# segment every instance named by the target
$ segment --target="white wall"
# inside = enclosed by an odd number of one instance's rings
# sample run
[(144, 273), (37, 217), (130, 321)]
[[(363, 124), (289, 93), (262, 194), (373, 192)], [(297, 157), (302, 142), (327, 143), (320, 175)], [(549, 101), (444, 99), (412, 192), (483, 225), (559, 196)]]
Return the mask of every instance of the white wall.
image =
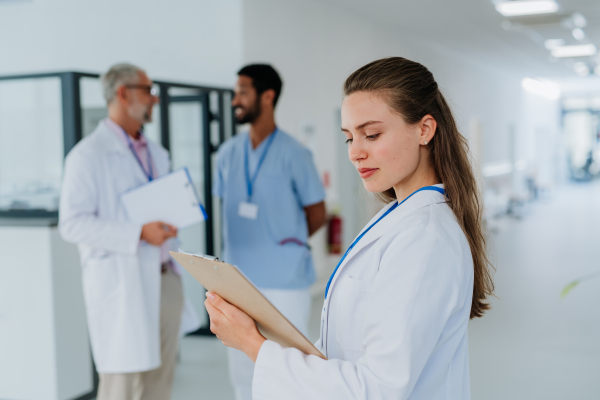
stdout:
[[(244, 36), (244, 62), (271, 62), (280, 72), (284, 81), (284, 90), (276, 113), (280, 127), (308, 144), (314, 154), (319, 171), (331, 174), (333, 188), (328, 191), (328, 205), (332, 206), (337, 201), (340, 184), (336, 156), (336, 149), (344, 139), (339, 130), (337, 112), (341, 104), (343, 80), (355, 69), (374, 59), (389, 56), (401, 56), (421, 62), (431, 70), (454, 110), (459, 126), (466, 137), (470, 137), (469, 126), (480, 126), (482, 131), (481, 160), (483, 164), (509, 162), (511, 154), (510, 128), (514, 127), (518, 146), (523, 142), (527, 142), (531, 132), (523, 123), (522, 101), (521, 76), (504, 75), (476, 64), (471, 55), (468, 59), (388, 24), (323, 1), (313, 0), (245, 0), (243, 6)], [(323, 229), (312, 241), (316, 264), (322, 285), (334, 267), (338, 258), (326, 255)], [(316, 128), (317, 138), (313, 140), (303, 133), (307, 121)], [(361, 199), (362, 222), (373, 212)]]
[(241, 0), (199, 1), (175, 0), (167, 2), (155, 0), (85, 0), (34, 0), (21, 2), (0, 2), (0, 37), (4, 38), (0, 43), (0, 75), (67, 70), (102, 72), (114, 63), (126, 61), (135, 63), (146, 69), (150, 77), (223, 86), (230, 86), (234, 82), (235, 72), (242, 60)]

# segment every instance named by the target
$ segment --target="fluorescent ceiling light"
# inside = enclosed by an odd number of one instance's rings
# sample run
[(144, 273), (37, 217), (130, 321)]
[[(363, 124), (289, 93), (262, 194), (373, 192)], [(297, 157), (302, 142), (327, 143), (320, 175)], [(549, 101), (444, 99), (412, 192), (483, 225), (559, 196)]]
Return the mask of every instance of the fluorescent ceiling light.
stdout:
[(565, 45), (565, 41), (562, 39), (549, 39), (544, 42), (545, 47), (549, 50), (551, 50), (557, 47), (563, 46)]
[(557, 58), (579, 57), (590, 56), (596, 55), (597, 51), (596, 47), (592, 44), (581, 44), (583, 45), (578, 45), (564, 46), (556, 47), (551, 50), (553, 56)]
[(574, 26), (579, 28), (583, 28), (587, 25), (587, 21), (583, 15), (577, 12), (572, 14), (570, 19)]
[(495, 5), (496, 10), (501, 14), (508, 17), (513, 16), (543, 14), (554, 13), (558, 11), (559, 7), (557, 3), (553, 0), (525, 0), (521, 1), (507, 1), (497, 2)]
[(541, 81), (529, 78), (524, 78), (521, 83), (523, 88), (532, 93), (538, 95), (545, 97), (552, 100), (556, 100), (560, 98), (560, 89), (558, 85), (552, 82), (545, 81)]
[(576, 73), (581, 76), (585, 76), (589, 75), (590, 71), (589, 67), (584, 63), (582, 62), (578, 62), (573, 65), (573, 67)]
[(573, 37), (579, 41), (583, 40), (585, 37), (586, 36), (584, 32), (581, 28), (576, 28), (572, 30), (572, 33)]

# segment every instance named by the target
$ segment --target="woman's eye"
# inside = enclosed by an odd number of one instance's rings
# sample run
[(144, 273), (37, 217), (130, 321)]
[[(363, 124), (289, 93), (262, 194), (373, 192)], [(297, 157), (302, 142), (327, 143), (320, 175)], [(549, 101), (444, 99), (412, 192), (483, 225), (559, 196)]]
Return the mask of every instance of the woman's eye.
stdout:
[(380, 133), (376, 133), (378, 134), (369, 135), (365, 137), (370, 140), (374, 140), (377, 139), (380, 135)]
[(347, 144), (348, 144), (352, 143), (352, 139), (350, 138), (349, 138), (344, 142)]

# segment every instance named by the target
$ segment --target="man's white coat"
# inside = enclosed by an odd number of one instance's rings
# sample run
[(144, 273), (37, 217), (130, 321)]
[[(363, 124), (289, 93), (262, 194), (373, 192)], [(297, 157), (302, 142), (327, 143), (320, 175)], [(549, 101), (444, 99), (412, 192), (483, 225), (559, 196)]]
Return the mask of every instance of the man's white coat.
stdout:
[[(83, 287), (92, 350), (98, 373), (125, 373), (151, 370), (159, 367), (161, 363), (160, 348), (160, 327), (161, 259), (160, 248), (140, 240), (142, 225), (129, 222), (119, 196), (129, 190), (149, 181), (129, 149), (105, 123), (101, 122), (94, 132), (76, 145), (66, 158), (59, 216), (59, 230), (65, 240), (78, 244), (81, 258)], [(170, 164), (168, 153), (163, 147), (149, 141), (148, 147), (159, 176), (169, 173)], [(192, 331), (198, 328), (200, 322), (190, 304), (186, 300), (180, 328), (181, 333)], [(170, 246), (176, 250), (176, 241), (171, 239)]]

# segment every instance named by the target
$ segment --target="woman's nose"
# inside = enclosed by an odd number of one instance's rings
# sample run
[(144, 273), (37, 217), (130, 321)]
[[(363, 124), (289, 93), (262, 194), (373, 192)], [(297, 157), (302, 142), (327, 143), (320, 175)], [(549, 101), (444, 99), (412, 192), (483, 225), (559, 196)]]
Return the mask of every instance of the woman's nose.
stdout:
[(354, 141), (350, 143), (348, 148), (349, 158), (351, 162), (355, 162), (360, 160), (364, 160), (367, 156), (367, 154), (366, 150), (360, 140), (354, 140)]

